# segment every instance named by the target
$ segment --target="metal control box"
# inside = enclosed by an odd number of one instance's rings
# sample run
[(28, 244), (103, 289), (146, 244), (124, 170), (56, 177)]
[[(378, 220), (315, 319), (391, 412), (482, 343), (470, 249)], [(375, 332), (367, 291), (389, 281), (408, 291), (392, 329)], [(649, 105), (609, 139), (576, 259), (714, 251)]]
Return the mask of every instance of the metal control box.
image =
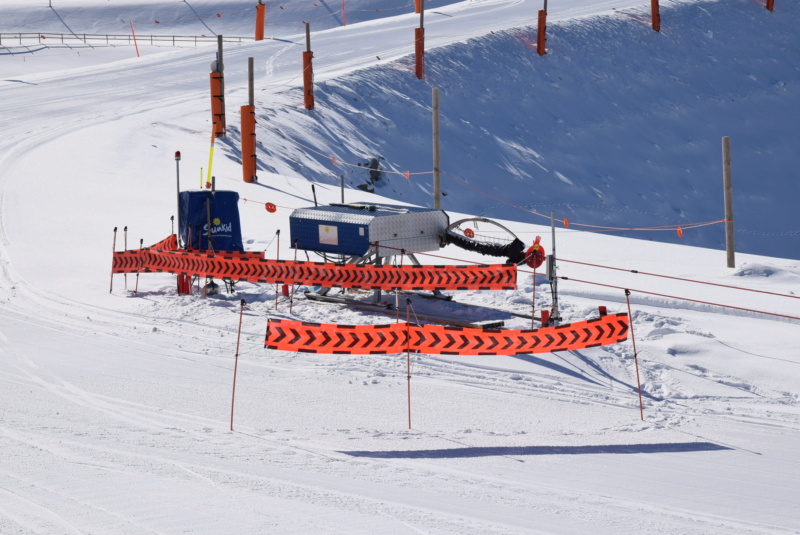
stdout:
[(420, 252), (438, 250), (440, 246), (440, 238), (449, 224), (449, 218), (444, 211), (427, 208), (371, 203), (347, 203), (296, 209), (290, 216), (290, 231), (292, 248), (296, 244), (299, 249), (350, 256), (364, 256), (369, 252), (371, 245), (377, 244), (378, 255), (382, 257), (400, 254), (400, 248), (409, 252)]

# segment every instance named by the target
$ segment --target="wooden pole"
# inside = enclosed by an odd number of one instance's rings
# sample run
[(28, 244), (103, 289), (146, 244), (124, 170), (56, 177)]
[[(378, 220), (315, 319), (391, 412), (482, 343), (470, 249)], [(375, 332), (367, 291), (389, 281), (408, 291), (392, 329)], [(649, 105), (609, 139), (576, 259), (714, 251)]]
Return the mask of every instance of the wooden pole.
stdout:
[(440, 145), (439, 141), (440, 136), (439, 121), (439, 92), (438, 88), (432, 88), (432, 95), (433, 132), (433, 181), (434, 209), (441, 209), (440, 165)]
[(731, 268), (735, 268), (734, 231), (734, 225), (732, 201), (732, 187), (731, 166), (730, 143), (730, 138), (726, 136), (722, 138), (723, 160), (724, 201), (725, 205), (726, 237), (727, 267)]

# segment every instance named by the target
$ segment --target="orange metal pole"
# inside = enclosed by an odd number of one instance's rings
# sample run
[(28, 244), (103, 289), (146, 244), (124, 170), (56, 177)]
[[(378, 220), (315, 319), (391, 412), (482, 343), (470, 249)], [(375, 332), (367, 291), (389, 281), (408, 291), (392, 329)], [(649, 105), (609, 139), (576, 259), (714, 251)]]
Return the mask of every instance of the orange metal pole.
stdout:
[(652, 22), (652, 26), (655, 31), (660, 31), (660, 22), (659, 5), (658, 0), (651, 0)]
[(255, 106), (241, 106), (241, 149), (243, 178), (244, 182), (256, 182), (256, 135), (255, 128), (256, 124), (255, 115)]
[(766, 3), (766, 9), (772, 12), (774, 7), (774, 0), (767, 0)]
[(537, 53), (541, 56), (546, 55), (546, 22), (547, 10), (539, 10), (538, 13), (537, 44)]
[(212, 129), (214, 137), (224, 137), (226, 130), (226, 123), (224, 109), (224, 98), (222, 86), (223, 84), (223, 77), (221, 72), (211, 72), (210, 77), (211, 107), (213, 127)]
[(303, 53), (303, 72), (304, 94), (304, 104), (306, 109), (313, 110), (314, 106), (313, 79), (313, 68), (312, 64), (313, 52), (309, 51)]
[(256, 15), (255, 38), (256, 41), (260, 41), (264, 39), (265, 16), (266, 10), (266, 5), (259, 0), (259, 2), (256, 6)]

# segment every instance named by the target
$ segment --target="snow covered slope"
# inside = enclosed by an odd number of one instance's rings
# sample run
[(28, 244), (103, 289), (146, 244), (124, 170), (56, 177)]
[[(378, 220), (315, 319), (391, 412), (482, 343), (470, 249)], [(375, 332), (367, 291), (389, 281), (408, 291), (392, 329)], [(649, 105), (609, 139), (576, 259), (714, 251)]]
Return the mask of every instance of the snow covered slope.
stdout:
[[(0, 153), (0, 533), (426, 533), (769, 534), (799, 532), (800, 350), (800, 262), (789, 244), (792, 220), (786, 209), (794, 192), (797, 84), (797, 6), (780, 1), (771, 15), (756, 2), (662, 2), (662, 34), (648, 30), (645, 1), (551, 0), (550, 55), (540, 59), (530, 48), (531, 28), (514, 29), (541, 6), (513, 1), (434, 2), (427, 16), (428, 78), (420, 83), (409, 73), (413, 14), (386, 14), (396, 3), (348, 2), (348, 26), (336, 23), (337, 4), (283, 3), (285, 20), (268, 27), (274, 40), (226, 47), (226, 80), (231, 130), (213, 165), (219, 188), (239, 190), (246, 248), (289, 259), (288, 213), (313, 202), (310, 178), (320, 203), (339, 202), (338, 175), (354, 187), (366, 178), (326, 158), (353, 163), (382, 155), (384, 169), (423, 171), (429, 166), (429, 97), (432, 86), (442, 88), (443, 171), (511, 203), (591, 224), (646, 225), (721, 218), (718, 137), (732, 136), (736, 192), (740, 246), (750, 232), (780, 259), (738, 252), (736, 269), (726, 269), (724, 251), (558, 229), (561, 310), (567, 321), (591, 318), (603, 304), (613, 313), (627, 312), (629, 288), (645, 419), (640, 418), (633, 344), (538, 356), (482, 357), (412, 355), (410, 429), (406, 357), (289, 354), (262, 349), (268, 317), (351, 324), (393, 322), (395, 317), (350, 310), (280, 297), (271, 285), (239, 284), (236, 295), (176, 296), (174, 276), (154, 274), (116, 276), (108, 293), (113, 227), (118, 227), (116, 249), (157, 242), (168, 234), (175, 207), (175, 151), (180, 149), (182, 188), (199, 186), (199, 168), (207, 170), (209, 127), (208, 70), (215, 46), (185, 49), (114, 47), (8, 47), (0, 58), (0, 106), (5, 128)], [(123, 32), (132, 20), (139, 32), (248, 34), (253, 2), (114, 2), (17, 0), (0, 6), (0, 32)], [(508, 328), (527, 328), (532, 300), (538, 310), (551, 306), (547, 282), (522, 271), (517, 291), (454, 292), (455, 304), (414, 299), (416, 313), (448, 313), (467, 321), (503, 320)], [(245, 69), (248, 56), (256, 56), (262, 170), (257, 184), (242, 183), (237, 151), (236, 107), (246, 100)], [(453, 218), (471, 212), (500, 218), (528, 243), (539, 233), (548, 252), (552, 245), (546, 221), (460, 188), (447, 176), (445, 206)], [(326, 8), (314, 38), (318, 109), (309, 114), (301, 108), (299, 54), (305, 42), (301, 23)], [(374, 195), (348, 187), (347, 201), (429, 201), (425, 174), (406, 181), (388, 174)], [(687, 231), (683, 242), (718, 245), (721, 227)], [(428, 264), (485, 259), (446, 248), (446, 260), (421, 254)], [(245, 300), (234, 405), (231, 401), (241, 298)], [(739, 32), (751, 26), (760, 32), (762, 50), (751, 52)], [(745, 169), (763, 169), (781, 188), (776, 194), (761, 179), (747, 181)]]

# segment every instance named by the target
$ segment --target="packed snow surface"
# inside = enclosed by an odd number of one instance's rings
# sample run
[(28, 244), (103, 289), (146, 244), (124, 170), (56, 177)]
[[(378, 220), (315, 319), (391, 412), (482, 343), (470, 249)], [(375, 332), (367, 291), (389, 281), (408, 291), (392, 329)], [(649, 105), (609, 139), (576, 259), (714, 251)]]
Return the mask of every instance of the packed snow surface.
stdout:
[[(0, 533), (332, 533), (767, 534), (800, 532), (800, 349), (800, 264), (798, 114), (800, 107), (800, 5), (778, 0), (772, 13), (756, 0), (661, 2), (661, 33), (651, 29), (649, 1), (550, 0), (547, 54), (535, 52), (537, 2), (504, 0), (425, 2), (426, 76), (422, 82), (413, 75), (414, 3), (349, 1), (268, 3), (265, 42), (252, 42), (255, 2), (11, 0), (0, 7), (0, 266)], [(201, 187), (208, 171), (210, 130), (209, 67), (215, 57), (217, 33), (227, 38), (224, 52), (228, 137), (217, 141), (213, 169), (218, 188), (238, 191), (246, 248), (276, 259), (306, 258), (289, 247), (290, 210), (327, 202), (354, 201), (431, 205), (431, 92), (440, 89), (443, 205), (452, 220), (476, 215), (499, 220), (529, 245), (538, 234), (548, 254), (553, 246), (549, 215), (554, 212), (561, 316), (568, 322), (590, 319), (605, 305), (610, 313), (632, 313), (632, 338), (619, 345), (551, 354), (492, 356), (290, 354), (262, 347), (269, 317), (351, 325), (397, 321), (390, 315), (306, 301), (301, 286), (290, 301), (276, 286), (238, 283), (234, 294), (178, 295), (172, 274), (110, 275), (111, 251), (153, 244), (171, 233), (178, 170), (183, 190)], [(451, 291), (452, 303), (410, 296), (417, 315), (447, 315), (464, 322), (503, 321), (506, 328), (530, 328), (532, 312), (551, 308), (550, 283), (525, 267), (514, 291)], [(247, 57), (255, 57), (259, 182), (242, 182), (238, 107), (247, 103)], [(725, 267), (721, 137), (731, 136), (737, 267)], [(312, 24), (316, 110), (303, 109), (301, 54), (306, 45), (303, 21)], [(419, 259), (430, 264), (501, 261), (450, 247)], [(139, 42), (92, 40), (84, 36), (129, 36), (134, 28)], [(162, 41), (169, 36), (198, 36), (198, 45)], [(382, 174), (371, 182), (368, 166), (376, 158)]]

